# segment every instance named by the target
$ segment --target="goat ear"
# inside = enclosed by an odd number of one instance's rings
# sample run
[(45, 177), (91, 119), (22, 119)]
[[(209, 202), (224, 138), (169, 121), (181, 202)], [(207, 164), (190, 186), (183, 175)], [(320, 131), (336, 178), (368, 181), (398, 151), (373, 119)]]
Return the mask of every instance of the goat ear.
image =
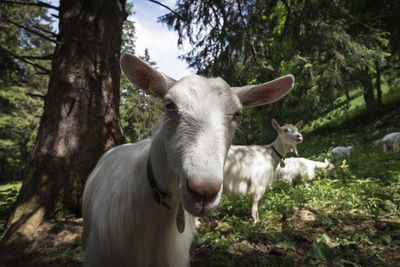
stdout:
[(174, 85), (176, 81), (170, 78), (159, 72), (137, 57), (127, 53), (122, 56), (121, 61), (121, 66), (123, 71), (130, 82), (136, 86), (144, 90), (147, 94), (152, 95), (156, 97), (164, 97), (170, 88)]
[(278, 122), (273, 118), (271, 121), (271, 123), (275, 130), (279, 130), (280, 128), (280, 126)]
[(303, 121), (301, 120), (295, 124), (295, 126), (298, 130), (303, 124)]
[(289, 74), (266, 83), (258, 85), (249, 85), (241, 87), (236, 87), (232, 88), (235, 92), (239, 98), (241, 102), (244, 107), (253, 107), (262, 105), (274, 102), (278, 100), (288, 93), (293, 87), (294, 83), (294, 76)]

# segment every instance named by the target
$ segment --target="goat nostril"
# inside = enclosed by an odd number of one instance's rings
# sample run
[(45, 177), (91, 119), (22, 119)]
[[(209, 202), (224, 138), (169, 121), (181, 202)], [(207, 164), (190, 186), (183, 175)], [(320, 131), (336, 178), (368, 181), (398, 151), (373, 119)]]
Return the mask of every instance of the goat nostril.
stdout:
[(219, 179), (208, 180), (194, 179), (188, 179), (187, 186), (189, 191), (198, 198), (204, 201), (211, 200), (215, 198), (215, 197), (219, 192), (221, 188), (222, 184)]

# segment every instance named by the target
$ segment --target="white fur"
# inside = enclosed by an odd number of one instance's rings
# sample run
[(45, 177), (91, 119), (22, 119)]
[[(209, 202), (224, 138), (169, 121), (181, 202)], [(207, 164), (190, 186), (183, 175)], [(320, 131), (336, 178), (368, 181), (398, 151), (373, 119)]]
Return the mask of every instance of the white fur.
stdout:
[(282, 169), (279, 165), (276, 170), (276, 180), (284, 180), (290, 182), (296, 183), (303, 182), (303, 183), (313, 179), (317, 172), (321, 174), (326, 173), (326, 176), (331, 177), (335, 176), (336, 172), (335, 167), (327, 158), (324, 162), (315, 161), (303, 158), (288, 158), (284, 161), (286, 166)]
[(400, 150), (400, 135), (397, 135), (397, 137), (395, 137), (393, 147), (394, 152), (399, 152)]
[(353, 145), (345, 147), (340, 146), (336, 147), (334, 147), (331, 151), (332, 159), (337, 159), (346, 158), (350, 157), (350, 155), (353, 149)]
[(377, 144), (382, 143), (384, 152), (387, 152), (393, 149), (395, 153), (400, 151), (400, 132), (394, 132), (384, 136), (383, 138), (376, 141)]
[[(289, 75), (261, 85), (232, 89), (221, 79), (208, 79), (193, 74), (176, 82), (152, 68), (136, 57), (125, 54), (121, 61), (122, 67), (129, 80), (149, 94), (162, 98), (166, 105), (166, 111), (160, 120), (152, 138), (133, 144), (126, 144), (113, 148), (103, 155), (90, 175), (86, 183), (83, 198), (83, 214), (84, 222), (82, 242), (85, 253), (84, 266), (167, 266), (188, 266), (190, 246), (195, 233), (194, 216), (203, 216), (210, 213), (218, 206), (222, 190), (223, 166), (236, 126), (236, 114), (242, 110), (242, 106), (256, 106), (276, 101), (291, 89), (294, 81), (293, 76)], [(171, 194), (172, 198), (165, 200), (171, 209), (166, 209), (154, 200), (148, 178), (147, 163), (151, 157), (152, 168), (157, 185), (160, 190)], [(176, 221), (180, 202), (183, 206), (186, 225), (183, 233), (178, 233)]]
[(302, 137), (298, 130), (303, 122), (299, 121), (295, 126), (291, 124), (287, 124), (281, 127), (273, 124), (279, 135), (272, 144), (264, 146), (253, 145), (249, 146), (231, 146), (226, 159), (224, 170), (224, 192), (233, 195), (253, 194), (252, 216), (255, 222), (259, 221), (258, 210), (258, 204), (267, 188), (271, 187), (274, 180), (274, 175), (276, 167), (281, 160), (275, 153), (271, 147), (274, 146), (283, 157), (291, 150), (297, 152), (296, 145), (302, 141)]

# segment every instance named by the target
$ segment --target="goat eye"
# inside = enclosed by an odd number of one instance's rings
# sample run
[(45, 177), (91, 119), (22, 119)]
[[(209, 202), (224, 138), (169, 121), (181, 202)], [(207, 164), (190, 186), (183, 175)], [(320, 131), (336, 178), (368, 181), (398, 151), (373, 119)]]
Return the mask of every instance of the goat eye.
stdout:
[(284, 132), (288, 132), (289, 130), (286, 128), (283, 129)]
[(242, 112), (240, 111), (238, 111), (234, 114), (233, 115), (232, 120), (237, 121), (239, 119), (242, 114)]
[(176, 110), (177, 108), (175, 103), (171, 101), (169, 101), (165, 103), (166, 111), (171, 112)]

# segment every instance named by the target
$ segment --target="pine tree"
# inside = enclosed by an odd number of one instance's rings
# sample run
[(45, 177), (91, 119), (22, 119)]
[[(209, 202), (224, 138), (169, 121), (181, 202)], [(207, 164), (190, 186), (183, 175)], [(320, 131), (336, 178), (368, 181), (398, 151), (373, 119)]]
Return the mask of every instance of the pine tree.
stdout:
[(124, 141), (119, 120), (120, 78), (119, 62), (123, 21), (126, 17), (124, 0), (101, 1), (89, 0), (76, 0), (72, 1), (60, 0), (59, 12), (59, 30), (51, 68), (49, 84), (33, 156), (26, 173), (24, 181), (13, 212), (10, 218), (4, 239), (9, 242), (30, 238), (31, 234), (44, 222), (53, 219), (80, 215), (82, 190), (87, 177), (102, 154), (111, 147)]
[(41, 114), (43, 110), (43, 101), (46, 94), (52, 55), (55, 44), (55, 34), (51, 33), (52, 16), (48, 15), (47, 8), (40, 6), (34, 7), (8, 1), (0, 1), (1, 10), (0, 15), (0, 63), (0, 101), (1, 105), (0, 112), (0, 182), (11, 180), (21, 180), (32, 153)]

